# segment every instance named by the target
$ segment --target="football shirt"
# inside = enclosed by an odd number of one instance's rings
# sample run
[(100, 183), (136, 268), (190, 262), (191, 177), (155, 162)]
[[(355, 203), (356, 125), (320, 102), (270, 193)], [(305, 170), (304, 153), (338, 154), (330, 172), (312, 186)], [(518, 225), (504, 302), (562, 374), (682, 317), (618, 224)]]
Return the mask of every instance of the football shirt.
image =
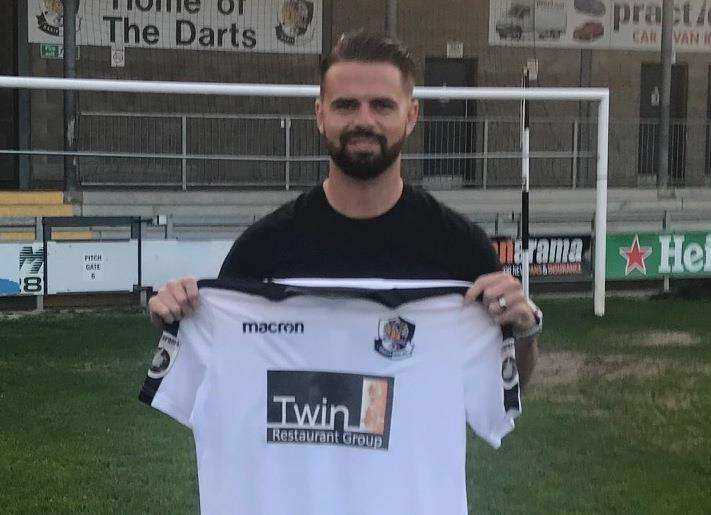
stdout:
[(204, 514), (285, 515), (397, 515), (466, 514), (465, 458), (466, 426), (497, 448), (520, 409), (512, 339), (503, 341), (501, 329), (480, 303), (464, 303), (462, 295), (468, 285), (460, 282), (338, 280), (304, 281), (286, 285), (240, 281), (200, 281), (200, 303), (194, 314), (168, 328), (163, 334), (140, 395), (142, 400), (192, 429), (196, 446), (201, 510)]

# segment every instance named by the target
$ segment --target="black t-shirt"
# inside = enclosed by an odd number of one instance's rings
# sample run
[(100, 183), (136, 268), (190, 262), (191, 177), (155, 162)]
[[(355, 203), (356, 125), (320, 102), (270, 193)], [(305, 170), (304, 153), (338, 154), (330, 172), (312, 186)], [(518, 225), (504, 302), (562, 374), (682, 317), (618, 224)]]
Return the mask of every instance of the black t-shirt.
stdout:
[(368, 219), (351, 219), (335, 211), (328, 202), (322, 186), (317, 186), (253, 224), (237, 239), (222, 266), (219, 278), (246, 278), (263, 279), (295, 277), (419, 279), (455, 279), (472, 281), (482, 274), (499, 270), (499, 263), (490, 241), (482, 229), (440, 203), (421, 188), (405, 185), (402, 195), (394, 207), (380, 216)]

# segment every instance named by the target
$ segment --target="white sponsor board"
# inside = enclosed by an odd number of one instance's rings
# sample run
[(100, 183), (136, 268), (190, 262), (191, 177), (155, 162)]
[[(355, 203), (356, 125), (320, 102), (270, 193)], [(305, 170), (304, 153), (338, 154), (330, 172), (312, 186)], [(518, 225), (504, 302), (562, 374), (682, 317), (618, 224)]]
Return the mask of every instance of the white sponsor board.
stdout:
[[(77, 43), (81, 45), (120, 48), (125, 47), (282, 53), (321, 53), (322, 0), (76, 0), (78, 4), (77, 19)], [(46, 43), (63, 44), (63, 0), (28, 0), (28, 38), (30, 43)]]
[(43, 293), (44, 260), (42, 243), (5, 243), (0, 245), (0, 296), (29, 295), (38, 295)]
[[(131, 291), (138, 282), (138, 253), (137, 240), (124, 242), (49, 242), (47, 250), (48, 270), (48, 294), (114, 291)], [(233, 244), (233, 240), (187, 241), (169, 240), (144, 240), (142, 246), (142, 286), (157, 289), (171, 279), (187, 276), (199, 278), (217, 278), (223, 261)], [(42, 243), (0, 243), (0, 296), (29, 295), (39, 295), (44, 293), (44, 260)]]
[(132, 291), (138, 283), (138, 240), (116, 242), (47, 242), (48, 277), (47, 286), (49, 294), (75, 292), (91, 292)]
[[(637, 50), (644, 51), (660, 51), (661, 42), (662, 1), (641, 2), (602, 0), (490, 0), (489, 43), (493, 45), (511, 46)], [(674, 16), (673, 39), (675, 50), (685, 52), (711, 52), (711, 4), (703, 0), (690, 0), (674, 2)]]
[(223, 261), (233, 244), (233, 240), (193, 241), (161, 240), (144, 240), (142, 246), (142, 286), (156, 289), (172, 279), (188, 276), (192, 276), (199, 279), (204, 278), (216, 278), (218, 274)]

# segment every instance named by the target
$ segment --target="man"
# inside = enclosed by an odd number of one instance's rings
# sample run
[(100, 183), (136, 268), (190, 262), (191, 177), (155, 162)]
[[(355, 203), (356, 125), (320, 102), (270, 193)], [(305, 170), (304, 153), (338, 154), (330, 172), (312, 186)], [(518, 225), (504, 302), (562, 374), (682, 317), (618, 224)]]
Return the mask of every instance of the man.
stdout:
[[(328, 176), (323, 183), (281, 207), (249, 228), (235, 243), (223, 264), (219, 277), (267, 279), (304, 277), (418, 279), (454, 279), (475, 281), (464, 298), (470, 302), (480, 298), (497, 322), (513, 328), (520, 382), (524, 385), (530, 376), (537, 354), (535, 337), (540, 327), (540, 312), (525, 298), (520, 282), (509, 274), (498, 271), (498, 261), (488, 238), (481, 229), (439, 203), (423, 190), (402, 184), (400, 152), (405, 139), (412, 133), (419, 113), (419, 102), (412, 97), (415, 78), (415, 66), (407, 50), (398, 42), (383, 36), (359, 31), (343, 35), (331, 55), (321, 65), (321, 90), (315, 105), (317, 123), (330, 155)], [(193, 277), (168, 282), (148, 303), (151, 322), (158, 327), (190, 315), (198, 304), (198, 287)]]

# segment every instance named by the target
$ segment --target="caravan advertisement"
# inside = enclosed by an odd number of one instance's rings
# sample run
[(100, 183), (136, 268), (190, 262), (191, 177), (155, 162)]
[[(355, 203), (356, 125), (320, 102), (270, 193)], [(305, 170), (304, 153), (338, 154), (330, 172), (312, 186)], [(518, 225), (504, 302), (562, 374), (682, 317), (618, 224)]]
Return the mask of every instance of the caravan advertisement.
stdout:
[[(508, 46), (589, 49), (606, 49), (660, 51), (661, 41), (662, 2), (641, 2), (601, 0), (490, 0), (489, 43), (496, 46)], [(673, 42), (676, 50), (686, 52), (702, 52), (711, 51), (711, 4), (703, 0), (690, 0), (674, 4)]]

